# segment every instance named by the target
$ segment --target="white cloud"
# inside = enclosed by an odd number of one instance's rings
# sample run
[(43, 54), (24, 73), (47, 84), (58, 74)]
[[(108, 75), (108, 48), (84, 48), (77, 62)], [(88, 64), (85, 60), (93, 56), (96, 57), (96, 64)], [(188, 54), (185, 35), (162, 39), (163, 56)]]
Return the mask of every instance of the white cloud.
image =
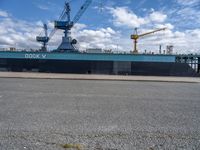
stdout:
[(114, 21), (113, 19), (114, 25), (119, 26), (127, 26), (132, 28), (139, 27), (149, 22), (145, 20), (145, 18), (138, 17), (138, 16), (126, 7), (117, 7), (115, 8), (108, 8), (114, 19)]
[[(116, 50), (114, 49), (118, 49), (122, 48), (116, 44), (118, 43), (116, 42), (119, 37), (120, 36), (118, 32), (115, 31), (111, 28), (110, 27), (97, 29), (95, 30), (88, 29), (78, 28), (75, 27), (72, 31), (72, 36), (78, 39), (79, 43), (79, 48), (81, 49), (94, 48), (111, 49)], [(81, 25), (85, 27), (87, 26)], [(80, 24), (77, 25), (80, 26)]]
[(43, 1), (45, 0), (41, 1), (38, 3), (35, 1), (32, 2), (36, 7), (42, 10), (46, 11), (50, 11), (54, 12), (58, 11), (59, 8), (60, 10), (60, 6), (56, 3), (49, 1)]
[(188, 28), (198, 28), (200, 23), (200, 10), (199, 8), (200, 4), (200, 0), (176, 0), (175, 3), (176, 1), (175, 5), (173, 5), (171, 9), (167, 9), (164, 11), (168, 14), (170, 21), (177, 25), (175, 26), (187, 29)]
[(155, 23), (154, 28), (167, 28), (169, 30), (173, 30), (174, 29), (174, 25), (173, 25), (170, 23), (165, 23), (163, 24), (156, 24)]
[(166, 19), (167, 17), (168, 16), (160, 12), (155, 11), (151, 13), (150, 16), (149, 16), (151, 21), (154, 22), (164, 22)]
[(184, 22), (185, 24), (192, 23), (192, 24), (196, 23), (200, 23), (200, 11), (190, 7), (184, 7), (177, 11), (177, 14), (179, 18), (177, 19), (181, 20), (179, 19), (183, 20), (187, 20), (187, 23), (186, 21)]
[[(132, 33), (132, 28), (135, 27), (139, 27), (139, 31), (138, 29), (139, 34), (148, 32), (153, 30), (154, 29), (167, 27), (167, 30), (148, 35), (138, 40), (138, 45), (140, 50), (142, 51), (147, 50), (151, 51), (158, 52), (159, 47), (160, 43), (164, 48), (168, 45), (173, 45), (175, 50), (175, 52), (182, 53), (189, 53), (193, 52), (196, 53), (200, 53), (200, 49), (199, 45), (200, 41), (199, 32), (199, 28), (195, 28), (190, 30), (184, 31), (175, 31), (175, 29), (177, 30), (176, 26), (168, 21), (168, 15), (160, 11), (155, 11), (153, 8), (151, 13), (148, 15), (142, 17), (138, 16), (127, 8), (122, 7), (118, 7), (116, 8), (109, 8), (111, 15), (112, 13), (113, 19), (113, 23), (115, 26), (118, 25), (124, 26), (131, 29), (126, 29), (127, 34), (123, 35), (123, 42), (120, 42), (120, 46), (121, 45), (128, 50), (133, 49), (133, 44), (130, 40), (129, 38)], [(193, 14), (189, 17), (193, 17), (196, 19), (197, 15), (193, 12), (196, 10), (190, 9), (191, 10), (189, 14)], [(188, 20), (187, 16), (184, 20)], [(131, 20), (135, 20), (133, 22), (129, 21)], [(119, 28), (119, 30), (125, 30), (120, 28)], [(123, 43), (127, 44), (125, 47)], [(182, 14), (186, 15), (186, 12)], [(130, 42), (131, 44), (127, 43)], [(193, 3), (194, 5), (194, 0)], [(139, 21), (142, 20), (141, 22)]]
[[(200, 46), (199, 48), (200, 39), (199, 35), (200, 33), (200, 29), (192, 29), (194, 30), (178, 31), (167, 30), (163, 32), (158, 32), (154, 34), (144, 37), (146, 38), (139, 39), (138, 45), (139, 43), (139, 49), (142, 53), (145, 49), (148, 51), (158, 52), (159, 46), (160, 45), (164, 46), (163, 47), (163, 50), (167, 48), (165, 47), (168, 45), (173, 45), (174, 47), (174, 53), (200, 53)], [(147, 32), (146, 31), (142, 31), (145, 32)], [(148, 31), (150, 30), (146, 30)]]
[(50, 8), (48, 6), (42, 5), (38, 5), (37, 7), (42, 10), (48, 10)]
[(0, 10), (0, 17), (8, 17), (9, 15), (6, 11)]
[(152, 23), (163, 23), (167, 19), (167, 15), (163, 13), (158, 11), (152, 10), (152, 13), (149, 15), (142, 17), (137, 16), (134, 12), (130, 10), (126, 7), (120, 7), (112, 8), (110, 7), (106, 9), (108, 9), (112, 15), (113, 19), (113, 24), (116, 26), (123, 26), (131, 28), (136, 28)]
[[(180, 30), (175, 31), (176, 27), (168, 21), (167, 17), (163, 12), (158, 15), (163, 17), (155, 17), (160, 19), (158, 20), (154, 19), (150, 19), (152, 15), (148, 15), (143, 17), (138, 16), (131, 11), (127, 8), (121, 7), (123, 8), (114, 8), (108, 10), (113, 14), (114, 24), (119, 26), (118, 31), (111, 27), (105, 27), (94, 29), (92, 29), (84, 24), (76, 24), (72, 30), (72, 36), (78, 40), (80, 49), (83, 50), (87, 48), (98, 48), (129, 51), (133, 49), (133, 43), (130, 39), (130, 34), (132, 34), (132, 28), (136, 27), (140, 27), (138, 33), (144, 33), (153, 29), (167, 27), (168, 30), (150, 35), (138, 40), (139, 48), (140, 52), (147, 50), (157, 52), (160, 44), (163, 45), (163, 49), (168, 45), (174, 45), (175, 52), (183, 53), (187, 52), (188, 53), (194, 52), (195, 54), (200, 52), (199, 42), (200, 44), (200, 28), (196, 28), (184, 31)], [(14, 19), (8, 16), (1, 18), (0, 27), (0, 47), (10, 47), (15, 46), (19, 48), (31, 48), (36, 49), (40, 47), (40, 44), (36, 42), (35, 37), (39, 35), (42, 30), (42, 22), (40, 21), (30, 23), (26, 21)], [(61, 41), (63, 35), (63, 31), (59, 30), (52, 39), (49, 44), (49, 49), (57, 48)], [(53, 29), (53, 22), (48, 22), (49, 29)], [(120, 26), (126, 26), (127, 28), (125, 30)], [(159, 11), (154, 10), (153, 13), (158, 13)], [(133, 23), (130, 19), (134, 19)]]
[(0, 47), (8, 48), (9, 47), (14, 47), (16, 46), (21, 49), (22, 48), (29, 48), (27, 49), (34, 48), (38, 48), (39, 45), (40, 44), (35, 41), (35, 37), (41, 32), (41, 28), (42, 27), (38, 26), (38, 22), (32, 23), (27, 22), (22, 20), (19, 20), (11, 18), (2, 18), (0, 24)]
[[(8, 48), (11, 47), (15, 47), (15, 46), (20, 49), (38, 49), (41, 45), (40, 43), (36, 42), (36, 36), (37, 36), (42, 32), (43, 34), (43, 30), (42, 28), (43, 24), (41, 21), (33, 22), (32, 23), (21, 20), (19, 20), (11, 18), (3, 18), (1, 22), (0, 23), (0, 47)], [(120, 48), (118, 49), (122, 48), (116, 44), (115, 45), (115, 40), (119, 37), (119, 33), (115, 31), (111, 28), (110, 27), (97, 29), (95, 30), (87, 29), (87, 26), (84, 24), (76, 24), (72, 30), (72, 37), (77, 39), (79, 43), (79, 47), (81, 50), (85, 50), (87, 48), (94, 48), (113, 49)], [(54, 36), (49, 43), (48, 47), (51, 49), (57, 48), (61, 41), (64, 34), (62, 30), (58, 30)], [(53, 27), (53, 22), (48, 22), (49, 31), (54, 28)]]
[(200, 5), (200, 0), (177, 0), (178, 5), (179, 4), (188, 6), (189, 5), (196, 5), (196, 4)]

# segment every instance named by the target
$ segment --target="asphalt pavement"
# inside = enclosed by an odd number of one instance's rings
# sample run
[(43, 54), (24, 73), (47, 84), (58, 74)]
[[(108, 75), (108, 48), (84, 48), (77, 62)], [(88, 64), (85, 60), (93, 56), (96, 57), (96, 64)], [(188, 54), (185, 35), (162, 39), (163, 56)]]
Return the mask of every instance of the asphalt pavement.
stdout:
[(32, 79), (6, 78), (0, 78), (0, 150), (42, 150), (67, 149), (71, 147), (71, 149), (108, 150), (155, 150), (159, 149), (196, 150), (200, 150), (200, 83), (188, 83), (131, 81), (78, 80)]

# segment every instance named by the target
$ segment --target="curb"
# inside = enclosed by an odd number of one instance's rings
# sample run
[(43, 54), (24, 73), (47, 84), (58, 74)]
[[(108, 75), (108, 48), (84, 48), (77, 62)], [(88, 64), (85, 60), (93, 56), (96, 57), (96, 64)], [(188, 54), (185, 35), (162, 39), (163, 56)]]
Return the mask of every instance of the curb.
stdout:
[(163, 82), (182, 83), (200, 83), (200, 78), (196, 77), (165, 77), (157, 76), (159, 77), (153, 76), (126, 76), (108, 75), (89, 75), (83, 74), (85, 75), (77, 74), (63, 74), (45, 73), (35, 73), (17, 72), (0, 72), (0, 78), (12, 78), (31, 79), (47, 79), (66, 80), (87, 80), (106, 81), (126, 81), (131, 82), (129, 81), (146, 82)]

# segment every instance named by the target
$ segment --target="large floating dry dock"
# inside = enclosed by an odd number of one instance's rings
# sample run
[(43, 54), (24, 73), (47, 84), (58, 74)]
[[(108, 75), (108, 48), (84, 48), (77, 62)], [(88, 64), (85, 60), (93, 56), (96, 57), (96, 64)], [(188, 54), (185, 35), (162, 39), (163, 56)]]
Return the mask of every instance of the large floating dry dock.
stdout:
[(200, 57), (191, 55), (150, 55), (140, 54), (136, 55), (130, 54), (115, 54), (101, 53), (97, 54), (83, 53), (71, 53), (41, 52), (0, 52), (0, 68), (3, 68), (9, 71), (36, 71), (41, 72), (64, 73), (92, 74), (107, 74), (130, 75), (145, 75), (168, 76), (199, 76), (200, 62)]

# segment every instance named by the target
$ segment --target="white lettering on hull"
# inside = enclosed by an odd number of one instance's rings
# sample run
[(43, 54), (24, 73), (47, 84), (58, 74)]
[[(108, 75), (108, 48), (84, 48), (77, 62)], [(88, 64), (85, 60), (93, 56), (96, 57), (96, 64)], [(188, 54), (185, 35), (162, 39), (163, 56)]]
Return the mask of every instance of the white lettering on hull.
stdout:
[(47, 55), (46, 54), (42, 54), (42, 58), (46, 58)]
[(28, 59), (40, 59), (40, 58), (44, 59), (48, 56), (45, 54), (25, 54), (25, 58)]

